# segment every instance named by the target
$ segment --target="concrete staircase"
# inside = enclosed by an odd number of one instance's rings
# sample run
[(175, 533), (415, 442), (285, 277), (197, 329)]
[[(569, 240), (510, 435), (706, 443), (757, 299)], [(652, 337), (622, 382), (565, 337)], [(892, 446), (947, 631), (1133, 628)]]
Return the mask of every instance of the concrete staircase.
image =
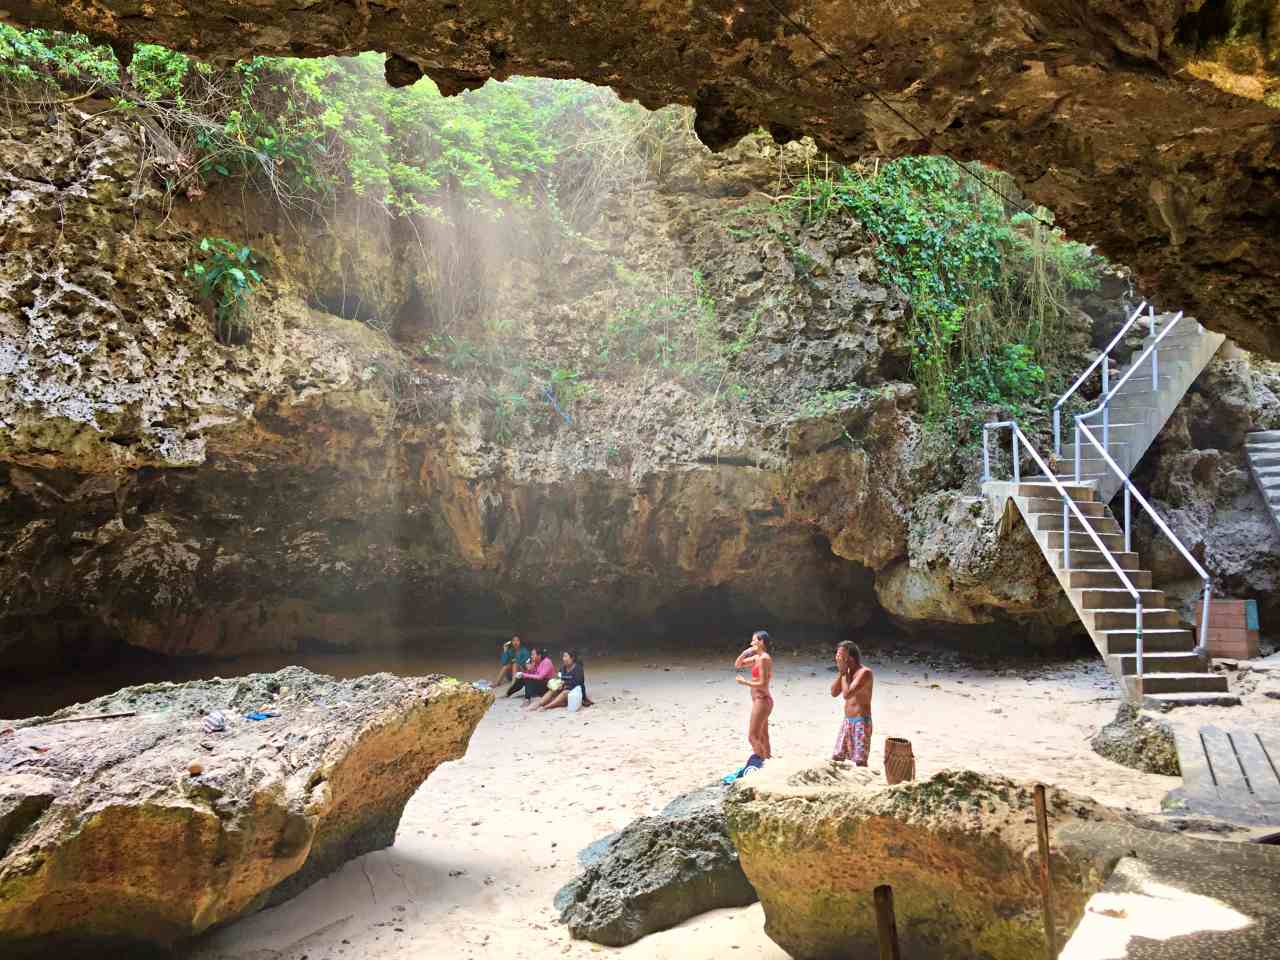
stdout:
[[(1163, 523), (1127, 479), (1193, 382), (1226, 339), (1181, 316), (1144, 317), (1140, 306), (1091, 370), (1112, 362), (1113, 351), (1136, 322), (1148, 324), (1148, 334), (1124, 371), (1114, 375), (1108, 366), (1102, 403), (1106, 410), (1083, 421), (1114, 462), (1115, 470), (1088, 439), (1084, 440), (1076, 477), (1076, 443), (1064, 443), (1060, 454), (1044, 460), (1014, 423), (989, 424), (987, 430), (1012, 430), (1023, 453), (1037, 463), (1041, 472), (1006, 483), (987, 480), (983, 488), (1004, 517), (1012, 502), (1032, 532), (1108, 668), (1122, 684), (1128, 696), (1167, 705), (1238, 703), (1238, 697), (1229, 693), (1226, 675), (1213, 673), (1208, 657), (1200, 652), (1195, 633), (1156, 585), (1137, 553), (1126, 549), (1125, 530), (1110, 510), (1109, 501), (1123, 489), (1125, 503)], [(1280, 505), (1280, 431), (1257, 444), (1259, 466), (1275, 470), (1273, 510)], [(1134, 597), (1115, 567), (1121, 569), (1141, 601), (1142, 677), (1137, 677), (1138, 619)], [(1208, 575), (1165, 525), (1164, 531), (1208, 585)], [(1055, 406), (1055, 414), (1086, 379), (1084, 375)], [(1068, 494), (1082, 515), (1065, 509)], [(1080, 443), (1072, 422), (1066, 434)], [(1099, 537), (1095, 543), (1085, 526)]]
[[(1151, 359), (1147, 357), (1109, 403), (1105, 441), (1102, 416), (1096, 416), (1085, 422), (1127, 476), (1132, 472), (1196, 378), (1212, 358), (1226, 337), (1206, 330), (1193, 319), (1183, 318), (1161, 343), (1158, 351), (1154, 382)], [(1086, 441), (1081, 451), (1081, 480), (1095, 481), (1101, 501), (1108, 502), (1122, 487), (1122, 479), (1108, 469), (1095, 447)], [(1061, 478), (1074, 478), (1075, 443), (1065, 443), (1053, 470)], [(1153, 325), (1157, 333), (1172, 319), (1171, 315), (1154, 317)], [(1142, 345), (1133, 355), (1135, 363), (1156, 335), (1149, 332)], [(1280, 465), (1280, 443), (1278, 439), (1276, 463)], [(1123, 374), (1111, 378), (1111, 383), (1118, 383)]]
[(1276, 525), (1280, 530), (1280, 431), (1261, 431), (1248, 434), (1246, 438), (1246, 452), (1251, 472)]
[(1226, 676), (1212, 672), (1207, 657), (1198, 654), (1194, 631), (1168, 603), (1164, 591), (1154, 588), (1151, 571), (1143, 569), (1138, 553), (1124, 551), (1123, 529), (1090, 483), (1064, 485), (1084, 516), (1140, 594), (1143, 608), (1143, 683), (1140, 691), (1136, 682), (1136, 611), (1132, 596), (1074, 515), (1070, 515), (1070, 570), (1065, 567), (1062, 498), (1050, 483), (1031, 480), (1016, 484), (987, 483), (988, 493), (1014, 503), (1036, 538), (1041, 549), (1111, 673), (1121, 681), (1128, 696), (1171, 705), (1238, 702), (1238, 697), (1228, 694)]

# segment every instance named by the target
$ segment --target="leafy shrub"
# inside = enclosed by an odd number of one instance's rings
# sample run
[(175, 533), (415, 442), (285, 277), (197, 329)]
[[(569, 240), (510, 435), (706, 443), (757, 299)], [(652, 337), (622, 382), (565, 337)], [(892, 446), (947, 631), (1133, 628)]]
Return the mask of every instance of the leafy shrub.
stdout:
[[(912, 369), (928, 418), (939, 423), (957, 410), (983, 404), (1021, 407), (1041, 391), (1056, 357), (1055, 335), (1068, 313), (1067, 291), (1097, 286), (1097, 261), (1087, 247), (1069, 241), (1048, 223), (1048, 211), (1010, 214), (1002, 197), (945, 157), (908, 157), (875, 166), (874, 173), (849, 167), (810, 169), (781, 201), (781, 206), (804, 223), (840, 215), (855, 219), (877, 239), (876, 256), (882, 278), (900, 289), (911, 303), (908, 331), (912, 347)], [(975, 172), (987, 182), (1000, 179), (995, 171), (980, 169)]]
[(228, 344), (246, 342), (252, 333), (252, 314), (248, 305), (251, 294), (263, 281), (258, 269), (261, 264), (261, 257), (249, 246), (236, 244), (227, 239), (206, 237), (199, 242), (198, 251), (204, 256), (188, 265), (185, 275), (195, 284), (200, 297), (212, 305), (216, 335), (221, 342)]

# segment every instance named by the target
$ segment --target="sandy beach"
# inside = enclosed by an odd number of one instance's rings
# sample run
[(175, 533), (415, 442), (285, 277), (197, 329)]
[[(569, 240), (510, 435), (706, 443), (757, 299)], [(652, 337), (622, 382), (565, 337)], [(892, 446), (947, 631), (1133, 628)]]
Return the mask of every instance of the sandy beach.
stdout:
[[(570, 939), (551, 905), (555, 892), (578, 871), (577, 852), (588, 843), (658, 809), (678, 793), (710, 782), (744, 762), (748, 694), (734, 683), (730, 658), (690, 657), (656, 661), (651, 656), (587, 661), (588, 688), (597, 706), (579, 713), (524, 711), (515, 699), (498, 701), (478, 727), (465, 759), (441, 767), (408, 804), (394, 847), (358, 859), (288, 903), (210, 934), (188, 951), (189, 960), (335, 960), (342, 957), (387, 958), (583, 955), (604, 952), (650, 958), (785, 957), (763, 934), (761, 907), (718, 911), (618, 951)], [(886, 734), (912, 739), (922, 777), (949, 767), (967, 767), (1053, 783), (1117, 806), (1152, 812), (1179, 780), (1131, 771), (1092, 754), (1087, 740), (1115, 714), (1118, 690), (1097, 659), (992, 669), (949, 663), (941, 669), (936, 655), (869, 658), (878, 671), (872, 768), (879, 768)], [(832, 676), (825, 659), (783, 655), (778, 658), (771, 735), (778, 759), (828, 757), (840, 714), (826, 691)], [(492, 672), (485, 663), (451, 664), (450, 671), (472, 680)], [(1195, 710), (1194, 723), (1214, 722), (1221, 710)], [(1230, 712), (1231, 720), (1246, 721), (1247, 707)]]

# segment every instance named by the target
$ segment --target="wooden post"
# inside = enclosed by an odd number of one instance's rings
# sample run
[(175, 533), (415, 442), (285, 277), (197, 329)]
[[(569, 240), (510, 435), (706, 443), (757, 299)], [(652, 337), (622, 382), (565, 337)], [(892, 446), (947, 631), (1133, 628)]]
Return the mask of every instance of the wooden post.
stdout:
[(1046, 787), (1042, 784), (1037, 784), (1034, 789), (1034, 797), (1039, 853), (1039, 873), (1046, 937), (1046, 955), (1049, 960), (1056, 960), (1058, 955), (1054, 917), (1051, 893), (1052, 889), (1049, 834), (1047, 818)]
[(894, 910), (892, 888), (888, 885), (880, 885), (874, 888), (874, 900), (878, 932), (880, 960), (901, 960)]

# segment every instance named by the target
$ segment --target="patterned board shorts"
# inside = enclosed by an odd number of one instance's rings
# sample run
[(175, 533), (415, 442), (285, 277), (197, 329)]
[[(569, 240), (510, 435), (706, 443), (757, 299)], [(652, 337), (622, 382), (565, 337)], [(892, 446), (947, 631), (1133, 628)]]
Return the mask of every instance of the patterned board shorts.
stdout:
[(842, 720), (833, 755), (833, 760), (848, 760), (859, 766), (866, 766), (868, 762), (872, 725), (869, 719), (862, 717), (853, 717)]

